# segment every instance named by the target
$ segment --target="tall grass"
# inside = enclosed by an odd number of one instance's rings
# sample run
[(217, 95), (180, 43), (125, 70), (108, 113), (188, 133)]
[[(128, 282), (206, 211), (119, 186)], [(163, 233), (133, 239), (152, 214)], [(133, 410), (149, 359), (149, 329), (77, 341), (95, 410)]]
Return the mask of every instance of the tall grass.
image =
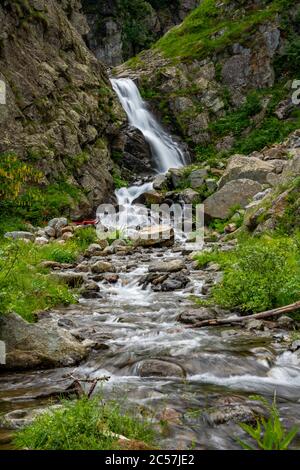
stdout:
[(141, 441), (153, 448), (153, 444), (155, 439), (155, 434), (149, 422), (143, 421), (127, 413), (122, 413), (118, 404), (114, 402), (105, 403), (98, 397), (91, 400), (85, 397), (74, 402), (64, 401), (61, 408), (54, 411), (50, 411), (37, 418), (33, 423), (16, 434), (14, 441), (15, 446), (20, 449), (25, 448), (32, 450), (116, 450), (122, 448), (118, 442), (118, 437), (113, 435), (113, 433), (124, 436), (129, 439)]

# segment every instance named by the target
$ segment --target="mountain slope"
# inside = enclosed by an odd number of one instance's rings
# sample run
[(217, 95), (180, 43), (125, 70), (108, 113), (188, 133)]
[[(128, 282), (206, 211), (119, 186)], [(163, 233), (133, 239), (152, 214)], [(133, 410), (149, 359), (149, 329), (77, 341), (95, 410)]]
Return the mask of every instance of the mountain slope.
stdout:
[(227, 0), (222, 2), (215, 0), (204, 0), (179, 26), (172, 29), (149, 50), (140, 54), (115, 70), (118, 76), (128, 75), (138, 80), (144, 95), (161, 114), (167, 124), (188, 143), (197, 160), (218, 160), (233, 153), (250, 153), (285, 138), (292, 130), (300, 127), (299, 110), (292, 102), (292, 80), (297, 78), (297, 71), (300, 59), (300, 2), (288, 0)]
[[(32, 198), (29, 202), (28, 217), (33, 219), (42, 209), (45, 217), (64, 211), (74, 217), (89, 215), (97, 205), (107, 199), (113, 187), (111, 151), (112, 141), (118, 136), (120, 127), (127, 120), (111, 88), (105, 69), (88, 50), (81, 36), (87, 29), (86, 21), (80, 10), (81, 3), (72, 1), (16, 0), (10, 1), (0, 0), (0, 77), (7, 85), (7, 105), (0, 105), (0, 129), (1, 135), (0, 152), (14, 153), (18, 159), (42, 173), (39, 184), (31, 185)], [(26, 187), (20, 194), (18, 205), (23, 207), (26, 202)], [(5, 157), (7, 164), (14, 179), (14, 170)]]

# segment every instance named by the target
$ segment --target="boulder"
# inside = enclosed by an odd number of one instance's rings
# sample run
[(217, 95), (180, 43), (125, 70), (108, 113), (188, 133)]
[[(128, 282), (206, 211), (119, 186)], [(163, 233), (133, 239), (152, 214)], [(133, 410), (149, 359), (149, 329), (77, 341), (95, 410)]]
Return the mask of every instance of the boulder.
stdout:
[(47, 229), (44, 230), (52, 229), (55, 231), (55, 235), (57, 238), (61, 236), (62, 234), (62, 229), (68, 226), (68, 222), (66, 218), (63, 217), (59, 218), (55, 218), (49, 221)]
[(25, 240), (34, 241), (35, 237), (33, 233), (24, 231), (12, 231), (14, 232), (9, 232), (5, 233), (4, 237), (8, 239), (19, 240)]
[(189, 178), (191, 187), (192, 189), (196, 189), (200, 187), (204, 184), (205, 180), (205, 179), (208, 175), (208, 171), (205, 169), (200, 169), (192, 172), (191, 173)]
[(154, 359), (148, 359), (140, 362), (137, 366), (138, 375), (142, 377), (185, 377), (185, 373), (183, 369), (180, 365), (162, 360)]
[(115, 268), (111, 263), (102, 261), (98, 261), (90, 267), (93, 273), (98, 274), (109, 272), (115, 272)]
[(169, 292), (182, 289), (186, 287), (190, 280), (187, 275), (182, 272), (177, 272), (179, 273), (174, 273), (170, 274), (166, 280), (161, 284), (161, 286), (160, 290), (164, 292)]
[(190, 188), (186, 188), (181, 194), (181, 197), (184, 203), (187, 204), (191, 204), (195, 203), (200, 200), (199, 193), (196, 191)]
[(13, 313), (8, 315), (2, 315), (0, 318), (0, 340), (4, 341), (6, 345), (6, 364), (1, 366), (0, 369), (13, 370), (21, 370), (39, 368), (48, 368), (70, 366), (76, 365), (87, 356), (87, 350), (65, 330), (53, 325), (44, 326), (37, 324), (30, 324), (26, 322), (18, 315)]
[(167, 174), (157, 175), (153, 183), (153, 189), (156, 190), (164, 190), (168, 188), (169, 180), (169, 175)]
[(149, 266), (149, 272), (160, 272), (167, 273), (176, 272), (180, 271), (185, 268), (185, 266), (184, 262), (180, 259), (176, 260), (166, 261), (156, 261), (152, 262)]
[(147, 227), (139, 231), (135, 239), (135, 246), (149, 247), (154, 246), (162, 247), (165, 246), (173, 246), (175, 237), (174, 230), (171, 226), (163, 225), (158, 225), (156, 226)]
[(35, 244), (38, 245), (42, 246), (48, 244), (49, 242), (49, 240), (45, 237), (37, 237), (35, 240)]
[(225, 219), (229, 217), (231, 209), (235, 206), (239, 206), (245, 208), (249, 202), (258, 192), (262, 191), (263, 188), (261, 184), (255, 181), (248, 179), (237, 179), (226, 184), (218, 191), (204, 201), (204, 208), (205, 216), (210, 219), (216, 218), (219, 219)]
[(169, 172), (172, 185), (174, 189), (176, 189), (180, 187), (185, 178), (185, 176), (183, 171), (184, 170), (175, 168), (176, 169), (170, 169)]
[(255, 157), (247, 157), (243, 155), (234, 155), (230, 160), (224, 174), (219, 182), (219, 188), (221, 188), (230, 181), (242, 179), (246, 179), (253, 180), (257, 182), (262, 184), (267, 183), (267, 179), (268, 175), (274, 171), (274, 166), (270, 163), (259, 159)]

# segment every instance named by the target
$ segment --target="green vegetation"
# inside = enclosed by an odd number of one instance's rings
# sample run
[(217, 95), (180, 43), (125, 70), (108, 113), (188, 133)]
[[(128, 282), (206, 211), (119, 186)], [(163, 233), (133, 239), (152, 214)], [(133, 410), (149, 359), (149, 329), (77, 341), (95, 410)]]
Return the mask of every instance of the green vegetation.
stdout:
[(129, 439), (141, 441), (154, 449), (155, 434), (149, 422), (143, 421), (127, 413), (122, 413), (120, 409), (120, 405), (114, 402), (110, 402), (106, 403), (98, 397), (91, 400), (84, 398), (74, 402), (63, 401), (61, 409), (48, 412), (37, 418), (34, 423), (17, 433), (14, 442), (17, 448), (26, 448), (32, 450), (117, 450), (123, 448), (114, 434), (125, 436)]
[(14, 154), (6, 153), (0, 155), (0, 215), (2, 220), (5, 219), (11, 220), (13, 214), (15, 220), (30, 222), (34, 224), (40, 224), (47, 220), (54, 217), (59, 216), (63, 213), (68, 215), (72, 209), (81, 201), (84, 195), (80, 189), (64, 181), (53, 183), (46, 186), (42, 183), (43, 174), (35, 169), (32, 165), (23, 162)]
[[(14, 312), (18, 314), (28, 321), (33, 321), (35, 312), (49, 309), (57, 305), (66, 305), (76, 302), (75, 298), (64, 284), (53, 277), (49, 276), (48, 270), (39, 266), (42, 260), (54, 258), (61, 259), (63, 251), (55, 251), (59, 249), (56, 245), (43, 247), (37, 247), (31, 243), (27, 244), (23, 242), (15, 242), (11, 243), (1, 244), (0, 249), (0, 310), (1, 314)], [(66, 247), (66, 253), (70, 256), (70, 251)], [(60, 258), (57, 257), (60, 252)]]
[(79, 255), (96, 239), (96, 233), (94, 229), (90, 228), (77, 230), (74, 238), (63, 245), (54, 242), (48, 245), (42, 246), (38, 246), (31, 243), (2, 241), (0, 245), (0, 310), (1, 314), (15, 312), (28, 321), (34, 321), (34, 313), (52, 308), (58, 305), (67, 305), (71, 303), (76, 303), (76, 299), (73, 294), (66, 285), (53, 276), (49, 275), (49, 270), (41, 266), (42, 261), (47, 260), (63, 263), (74, 263)]
[(199, 6), (191, 13), (179, 27), (174, 28), (156, 43), (154, 47), (163, 52), (166, 56), (183, 60), (201, 59), (213, 52), (218, 52), (237, 41), (243, 45), (243, 38), (248, 36), (257, 29), (258, 25), (267, 20), (274, 18), (278, 12), (285, 11), (288, 7), (294, 3), (294, 0), (280, 0), (266, 1), (263, 10), (259, 4), (256, 9), (252, 8), (247, 8), (246, 2), (242, 2), (241, 8), (236, 8), (233, 13), (232, 9), (225, 9), (230, 0), (224, 0), (220, 6), (216, 0), (203, 0)]
[(120, 176), (120, 172), (115, 169), (112, 174), (115, 188), (118, 189), (122, 189), (120, 188), (127, 187), (129, 183)]
[(254, 399), (262, 401), (267, 408), (270, 415), (268, 419), (262, 417), (256, 420), (256, 427), (241, 422), (240, 426), (255, 443), (255, 447), (251, 444), (238, 439), (238, 441), (244, 450), (287, 450), (298, 433), (298, 428), (294, 427), (288, 432), (284, 427), (281, 422), (278, 408), (277, 407), (275, 397), (271, 406), (268, 401), (261, 397), (253, 397)]
[(272, 238), (266, 235), (259, 238), (241, 238), (237, 247), (229, 252), (214, 251), (200, 253), (196, 258), (200, 268), (211, 262), (217, 262), (224, 272), (224, 279), (212, 289), (212, 303), (217, 304), (229, 309), (233, 309), (249, 313), (262, 311), (290, 304), (300, 299), (300, 241), (299, 234), (291, 238), (284, 236), (276, 236)]

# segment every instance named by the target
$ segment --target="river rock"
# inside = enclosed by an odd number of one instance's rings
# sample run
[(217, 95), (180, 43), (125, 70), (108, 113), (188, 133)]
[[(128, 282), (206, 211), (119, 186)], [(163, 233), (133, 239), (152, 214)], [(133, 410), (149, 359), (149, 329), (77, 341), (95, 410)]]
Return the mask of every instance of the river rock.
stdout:
[(148, 227), (141, 230), (137, 235), (135, 239), (135, 246), (147, 247), (151, 247), (151, 246), (155, 247), (172, 246), (174, 243), (175, 237), (174, 230), (171, 226), (161, 225), (156, 226)]
[(184, 262), (180, 259), (175, 259), (177, 260), (165, 261), (156, 261), (152, 262), (149, 266), (149, 272), (164, 272), (162, 273), (168, 272), (166, 273), (176, 272), (180, 271), (185, 268), (185, 266)]
[(44, 326), (37, 324), (29, 324), (16, 314), (13, 313), (8, 315), (4, 315), (0, 317), (0, 339), (6, 343), (6, 364), (0, 367), (9, 370), (21, 370), (39, 368), (49, 368), (65, 366), (73, 366), (85, 358), (88, 351), (65, 330), (53, 325)]
[(226, 184), (218, 191), (209, 197), (204, 202), (204, 208), (205, 216), (209, 219), (225, 219), (229, 217), (231, 209), (235, 206), (240, 206), (244, 209), (250, 201), (258, 192), (262, 191), (263, 188), (261, 184), (255, 181), (248, 179), (237, 179)]
[(98, 274), (109, 272), (115, 272), (115, 268), (111, 263), (102, 261), (98, 261), (90, 267), (93, 273)]
[[(85, 252), (84, 255), (87, 258), (95, 256), (97, 256), (101, 255), (102, 252), (105, 247), (103, 248), (98, 244), (94, 243), (92, 244), (91, 244)], [(107, 245), (105, 246), (108, 246), (108, 242)]]
[(192, 324), (190, 325), (196, 324), (202, 321), (209, 320), (216, 318), (216, 314), (213, 310), (209, 308), (201, 307), (202, 308), (197, 308), (189, 310), (185, 312), (183, 312), (177, 317), (177, 321), (178, 321), (185, 324)]
[(99, 285), (95, 282), (94, 281), (90, 281), (86, 283), (85, 283), (80, 290), (80, 295), (85, 298), (97, 298), (99, 293), (100, 289)]
[(173, 273), (170, 275), (168, 277), (161, 285), (161, 291), (166, 292), (174, 291), (177, 290), (185, 288), (190, 281), (190, 280), (187, 275), (186, 275), (182, 272), (178, 272), (180, 273)]
[[(62, 230), (63, 228), (68, 226), (68, 222), (66, 218), (62, 217), (60, 218), (55, 218), (49, 221), (48, 226), (48, 228), (50, 228), (54, 229), (55, 233), (55, 235), (58, 239), (62, 234)], [(45, 230), (46, 232), (46, 229)]]
[(142, 377), (185, 377), (185, 373), (182, 367), (174, 363), (168, 362), (163, 360), (153, 359), (149, 359), (143, 361), (138, 364), (138, 375)]
[(274, 172), (274, 166), (270, 163), (259, 159), (255, 157), (249, 157), (242, 155), (235, 155), (231, 157), (231, 158), (224, 174), (219, 182), (219, 188), (221, 188), (227, 183), (234, 180), (246, 179), (253, 180), (259, 183), (263, 184), (267, 183), (268, 174)]

